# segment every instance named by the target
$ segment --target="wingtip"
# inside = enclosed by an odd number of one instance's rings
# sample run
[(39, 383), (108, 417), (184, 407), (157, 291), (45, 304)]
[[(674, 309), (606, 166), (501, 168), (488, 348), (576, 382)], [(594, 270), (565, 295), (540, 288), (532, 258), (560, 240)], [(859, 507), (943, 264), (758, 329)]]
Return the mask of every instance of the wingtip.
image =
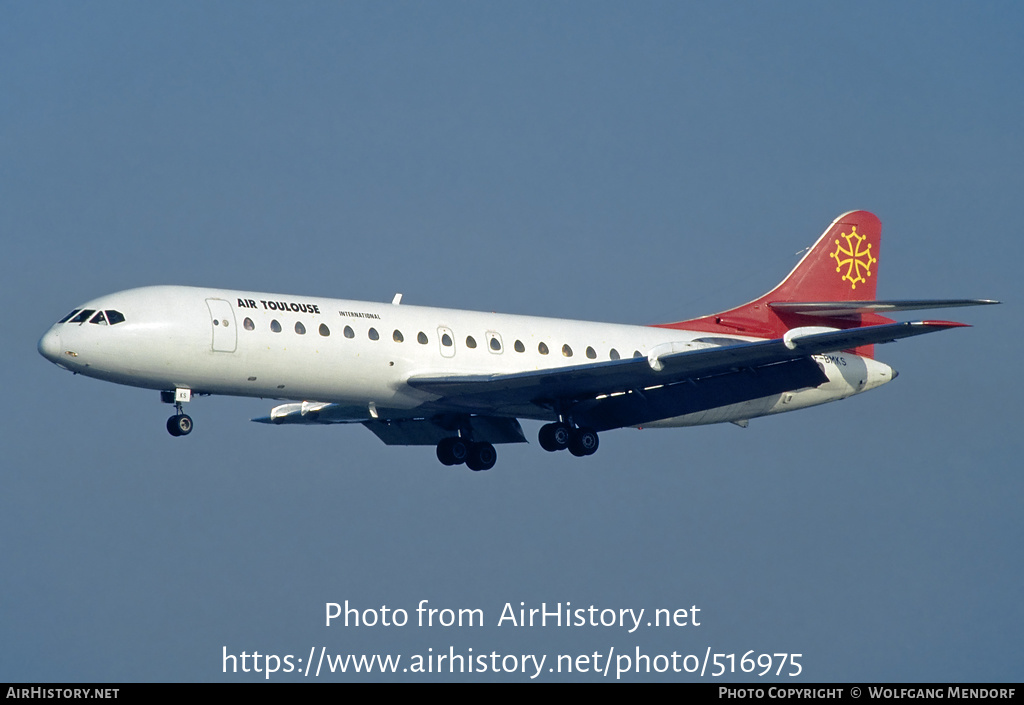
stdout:
[(938, 320), (927, 320), (918, 322), (919, 325), (923, 325), (931, 327), (946, 328), (971, 327), (973, 325), (964, 323)]

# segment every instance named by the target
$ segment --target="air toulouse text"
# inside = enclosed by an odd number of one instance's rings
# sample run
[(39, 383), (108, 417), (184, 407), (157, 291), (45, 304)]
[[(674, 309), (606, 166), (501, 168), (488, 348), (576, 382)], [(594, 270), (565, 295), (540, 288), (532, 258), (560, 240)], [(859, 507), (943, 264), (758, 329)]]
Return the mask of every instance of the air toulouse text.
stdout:
[[(265, 310), (284, 311), (288, 311), (306, 313), (320, 314), (320, 310), (317, 304), (304, 303), (280, 301), (273, 301), (259, 300)], [(250, 299), (237, 298), (237, 307), (241, 308), (254, 309), (258, 308), (256, 300)]]

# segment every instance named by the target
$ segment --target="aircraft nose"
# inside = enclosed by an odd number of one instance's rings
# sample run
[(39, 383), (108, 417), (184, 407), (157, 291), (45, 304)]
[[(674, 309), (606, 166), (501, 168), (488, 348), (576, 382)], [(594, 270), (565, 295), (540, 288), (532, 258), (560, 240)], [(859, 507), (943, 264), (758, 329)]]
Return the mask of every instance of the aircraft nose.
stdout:
[(38, 343), (38, 351), (42, 356), (50, 361), (55, 363), (59, 361), (61, 352), (61, 347), (60, 334), (56, 327), (51, 327), (42, 337)]

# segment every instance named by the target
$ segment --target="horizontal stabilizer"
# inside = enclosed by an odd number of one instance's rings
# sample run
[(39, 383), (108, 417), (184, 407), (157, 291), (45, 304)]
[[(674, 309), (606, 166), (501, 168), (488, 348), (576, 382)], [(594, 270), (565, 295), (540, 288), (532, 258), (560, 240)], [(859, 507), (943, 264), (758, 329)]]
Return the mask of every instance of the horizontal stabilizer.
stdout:
[(833, 301), (829, 302), (769, 302), (767, 306), (778, 312), (833, 318), (852, 317), (868, 313), (883, 314), (892, 312), (998, 304), (998, 301), (978, 299), (948, 299), (942, 300)]

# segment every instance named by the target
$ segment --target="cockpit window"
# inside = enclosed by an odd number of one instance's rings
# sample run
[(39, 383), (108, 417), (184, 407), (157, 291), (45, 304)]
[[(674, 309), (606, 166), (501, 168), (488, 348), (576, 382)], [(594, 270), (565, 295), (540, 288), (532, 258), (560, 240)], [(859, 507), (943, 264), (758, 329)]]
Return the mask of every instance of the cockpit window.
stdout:
[(115, 325), (126, 320), (125, 316), (118, 311), (114, 310), (99, 311), (91, 309), (76, 309), (57, 322), (60, 323), (74, 323), (81, 324), (87, 321), (94, 324), (103, 325)]

